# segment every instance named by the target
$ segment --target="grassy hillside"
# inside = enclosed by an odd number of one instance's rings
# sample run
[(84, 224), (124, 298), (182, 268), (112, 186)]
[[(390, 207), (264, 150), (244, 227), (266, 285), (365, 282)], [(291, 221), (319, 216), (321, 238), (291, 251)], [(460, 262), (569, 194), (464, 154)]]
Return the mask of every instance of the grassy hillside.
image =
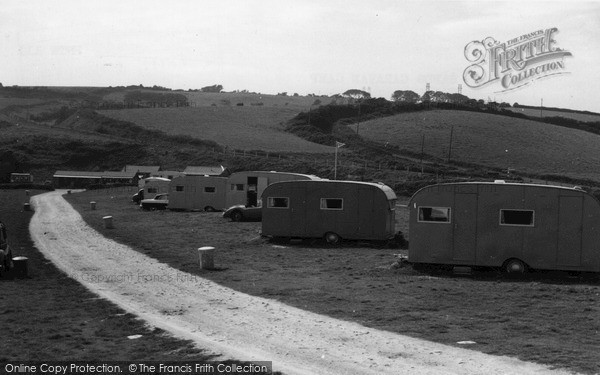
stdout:
[(516, 113), (520, 113), (534, 118), (539, 117), (562, 117), (584, 122), (596, 122), (600, 121), (600, 115), (583, 113), (562, 111), (555, 110), (542, 108), (542, 110), (534, 108), (511, 108), (513, 107), (507, 109)]
[(360, 135), (364, 138), (382, 143), (387, 143), (419, 154), (424, 136), (423, 152), (444, 161), (448, 158), (452, 130), (452, 146), (450, 156), (451, 160), (505, 169), (512, 168), (518, 172), (542, 175), (550, 174), (567, 176), (574, 178), (586, 178), (600, 181), (600, 155), (597, 151), (600, 144), (600, 136), (577, 130), (526, 120), (474, 112), (433, 110), (433, 111), (409, 113), (363, 122), (360, 126)]
[[(150, 165), (159, 165), (164, 169), (181, 170), (190, 165), (224, 165), (234, 171), (262, 169), (317, 174), (326, 177), (330, 177), (333, 154), (285, 153), (269, 155), (263, 152), (243, 153), (225, 149), (213, 142), (187, 136), (168, 135), (160, 131), (145, 129), (134, 124), (102, 116), (91, 110), (81, 110), (57, 125), (51, 126), (8, 117), (0, 117), (0, 162), (4, 155), (17, 162), (8, 166), (11, 170), (0, 168), (0, 172), (28, 172), (33, 173), (37, 182), (42, 182), (50, 178), (55, 171), (59, 169), (96, 171), (111, 170), (120, 170), (125, 164)], [(254, 144), (253, 135), (251, 131), (247, 135), (247, 144)]]
[(28, 98), (22, 98), (4, 97), (0, 97), (0, 110), (1, 110), (7, 107), (16, 105), (25, 106), (33, 106), (44, 102), (46, 101), (42, 99)]
[[(57, 125), (55, 113), (65, 107), (70, 115), (82, 106), (94, 106), (90, 98), (119, 101), (127, 91), (140, 88), (57, 88), (53, 91), (38, 89), (10, 91), (0, 104), (1, 149), (15, 154), (23, 170), (48, 175), (57, 169), (116, 170), (127, 164), (153, 164), (168, 169), (181, 169), (188, 165), (224, 164), (234, 170), (253, 169), (273, 169), (316, 174), (333, 179), (333, 148), (304, 139), (288, 131), (289, 120), (304, 111), (304, 123), (318, 124), (320, 114), (335, 106), (319, 106), (315, 100), (327, 105), (332, 98), (253, 94), (249, 93), (211, 93), (172, 91), (185, 94), (190, 100), (191, 107), (147, 108), (99, 111), (110, 118), (88, 114), (80, 118), (76, 115)], [(596, 152), (599, 135), (537, 122), (485, 113), (450, 110), (424, 110), (370, 120), (366, 118), (387, 115), (386, 106), (377, 102), (375, 114), (368, 113), (366, 103), (362, 107), (360, 134), (367, 142), (355, 137), (356, 119), (341, 121), (352, 125), (338, 125), (334, 133), (324, 135), (329, 145), (336, 139), (347, 144), (340, 151), (338, 178), (360, 179), (381, 181), (402, 190), (404, 185), (416, 186), (434, 181), (440, 176), (447, 178), (483, 178), (488, 169), (514, 169), (517, 173), (539, 176), (559, 176), (600, 181), (600, 172), (596, 172), (600, 159)], [(424, 135), (424, 154), (431, 156), (424, 176), (416, 175)], [(544, 115), (579, 116), (585, 113), (555, 112), (548, 110)], [(452, 127), (453, 133), (451, 164), (447, 164)], [(578, 116), (578, 120), (597, 120), (597, 115), (590, 118)], [(356, 115), (354, 105), (346, 117)], [(23, 121), (28, 116), (39, 123)], [(465, 163), (482, 167), (464, 168)], [(79, 94), (81, 101), (71, 102)], [(313, 116), (307, 121), (309, 108)]]
[[(141, 89), (142, 92), (162, 92), (166, 93), (173, 92), (183, 94), (188, 98), (190, 105), (194, 107), (213, 106), (236, 106), (241, 103), (245, 106), (286, 107), (297, 112), (306, 111), (317, 99), (323, 104), (328, 104), (332, 99), (325, 96), (320, 97), (312, 96), (291, 96), (264, 94), (245, 92), (232, 92), (212, 93), (192, 91), (167, 91), (147, 90)], [(127, 91), (122, 89), (121, 91), (114, 91), (104, 95), (104, 100), (109, 100), (117, 102), (123, 101), (125, 95)]]
[(298, 112), (292, 108), (283, 107), (245, 106), (209, 106), (207, 107), (151, 108), (119, 110), (105, 110), (98, 113), (123, 121), (128, 121), (149, 129), (159, 130), (171, 135), (186, 135), (201, 139), (214, 141), (221, 145), (242, 150), (260, 150), (272, 152), (306, 152), (313, 153), (332, 152), (333, 148), (309, 142), (285, 131), (285, 122), (295, 116)]

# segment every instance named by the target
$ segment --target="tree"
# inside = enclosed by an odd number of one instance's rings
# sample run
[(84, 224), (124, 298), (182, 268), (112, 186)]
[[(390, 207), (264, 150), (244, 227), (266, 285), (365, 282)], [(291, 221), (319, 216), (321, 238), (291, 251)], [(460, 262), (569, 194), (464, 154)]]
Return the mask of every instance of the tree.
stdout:
[(429, 90), (431, 91), (426, 91), (420, 99), (424, 102), (436, 102), (440, 103), (449, 102), (448, 94), (444, 93), (440, 91), (435, 91)]
[(457, 93), (453, 93), (451, 94), (447, 94), (447, 98), (451, 101), (450, 102), (458, 104), (466, 103), (469, 99), (467, 96)]
[(392, 100), (396, 102), (415, 103), (420, 99), (419, 95), (413, 91), (409, 90), (396, 90), (392, 95)]
[(218, 93), (219, 93), (223, 90), (223, 86), (219, 84), (214, 84), (216, 85), (208, 86), (201, 88), (201, 92)]
[(367, 99), (371, 98), (371, 94), (367, 92), (362, 90), (356, 89), (349, 89), (342, 94), (342, 96), (353, 99)]

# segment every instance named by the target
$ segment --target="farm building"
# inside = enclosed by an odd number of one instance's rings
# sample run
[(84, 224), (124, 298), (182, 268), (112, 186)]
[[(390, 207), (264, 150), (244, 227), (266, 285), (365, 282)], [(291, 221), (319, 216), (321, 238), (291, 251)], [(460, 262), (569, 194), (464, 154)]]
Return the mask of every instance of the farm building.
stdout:
[(226, 190), (228, 178), (223, 177), (196, 175), (189, 175), (175, 178), (171, 182), (169, 190), (169, 208), (179, 210), (192, 210), (219, 211), (224, 209), (226, 205)]
[(355, 240), (388, 240), (395, 236), (395, 212), (396, 196), (391, 188), (383, 184), (351, 181), (308, 180), (306, 181), (292, 181), (275, 183), (268, 186), (262, 194), (263, 205), (262, 210), (262, 234), (266, 236), (290, 238), (323, 238), (328, 242), (334, 244), (340, 242), (341, 238)]
[(34, 176), (29, 173), (11, 173), (10, 176), (10, 182), (13, 183), (32, 183), (33, 181), (33, 177)]
[(71, 171), (57, 171), (53, 176), (53, 186), (56, 188), (85, 188), (91, 185), (101, 184), (102, 178), (102, 172)]
[(128, 172), (110, 171), (106, 171), (101, 173), (102, 184), (114, 184), (135, 185), (139, 179), (138, 174)]
[(152, 174), (148, 177), (156, 177), (165, 178), (171, 180), (177, 177), (184, 176), (184, 172), (180, 171), (173, 171), (165, 170), (167, 171), (160, 170), (159, 171), (151, 173)]
[(233, 173), (229, 176), (226, 197), (226, 207), (241, 204), (249, 206), (259, 206), (258, 200), (266, 187), (276, 182), (295, 180), (320, 180), (318, 176), (304, 174), (270, 171), (245, 171)]
[(53, 176), (53, 186), (56, 188), (88, 188), (92, 185), (107, 184), (116, 184), (135, 185), (137, 182), (137, 173), (113, 171), (98, 172), (78, 171), (57, 171)]
[(221, 165), (222, 166), (189, 166), (184, 169), (183, 174), (190, 176), (192, 175), (199, 176), (213, 176), (226, 177), (231, 174), (229, 170)]
[(138, 175), (138, 179), (141, 179), (146, 178), (151, 176), (155, 173), (159, 172), (160, 168), (160, 166), (147, 166), (131, 165), (127, 165), (123, 168), (122, 172), (129, 173), (134, 173)]
[(409, 204), (410, 214), (409, 230), (410, 236), (409, 261), (416, 263), (442, 264), (472, 266), (500, 267), (509, 272), (524, 272), (527, 268), (576, 271), (600, 271), (600, 204), (593, 196), (580, 189), (543, 185), (497, 182), (439, 184), (423, 188), (413, 195)]

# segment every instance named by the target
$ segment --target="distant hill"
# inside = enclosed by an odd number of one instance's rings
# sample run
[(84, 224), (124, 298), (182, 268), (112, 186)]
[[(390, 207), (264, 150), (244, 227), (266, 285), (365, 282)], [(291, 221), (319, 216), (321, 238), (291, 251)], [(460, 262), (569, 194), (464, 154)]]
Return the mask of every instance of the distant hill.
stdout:
[[(151, 89), (134, 86), (111, 88), (16, 88), (0, 91), (1, 149), (16, 156), (22, 168), (48, 175), (59, 169), (118, 169), (125, 164), (150, 164), (178, 170), (188, 165), (225, 164), (232, 169), (271, 169), (310, 173), (332, 178), (334, 144), (337, 139), (347, 145), (340, 149), (339, 177), (383, 181), (408, 194), (414, 188), (436, 181), (440, 175), (446, 178), (489, 178), (500, 170), (516, 170), (517, 174), (556, 180), (568, 179), (600, 181), (600, 156), (596, 151), (600, 145), (600, 131), (597, 114), (544, 109), (544, 121), (551, 119), (560, 126), (524, 119), (525, 114), (536, 117), (536, 108), (509, 108), (513, 117), (497, 115), (502, 109), (475, 101), (470, 111), (458, 110), (459, 105), (451, 103), (430, 103), (397, 105), (380, 98), (359, 105), (339, 97), (272, 95), (244, 92), (212, 93), (193, 91)], [(131, 90), (181, 93), (187, 97), (189, 106), (136, 108), (96, 110), (100, 107), (124, 107), (123, 98)], [(424, 176), (417, 172), (422, 139), (426, 163)], [(326, 132), (314, 137), (315, 127), (321, 125)], [(356, 134), (356, 120), (360, 121), (359, 138)], [(450, 151), (450, 135), (452, 131), (452, 147)], [(269, 153), (279, 156), (268, 158)]]
[[(255, 107), (274, 107), (290, 109), (297, 112), (308, 111), (312, 106), (329, 104), (333, 99), (326, 96), (310, 96), (278, 95), (243, 92), (229, 92), (213, 93), (193, 91), (175, 91), (178, 93), (186, 96), (191, 107), (225, 106), (226, 107), (246, 106)], [(128, 90), (119, 90), (105, 94), (103, 99), (108, 101), (122, 102)], [(165, 93), (164, 91), (142, 89), (141, 92), (154, 92)]]
[(543, 119), (549, 117), (562, 117), (583, 122), (600, 122), (600, 114), (588, 111), (579, 111), (555, 108), (543, 108), (527, 106), (520, 106), (518, 107), (511, 107), (506, 109), (513, 112), (523, 114), (530, 117)]
[(287, 107), (263, 106), (259, 107), (235, 106), (211, 106), (176, 108), (158, 108), (111, 110), (98, 111), (102, 114), (119, 120), (131, 122), (149, 129), (159, 130), (171, 135), (186, 135), (201, 139), (210, 140), (227, 147), (242, 150), (260, 150), (272, 152), (304, 152), (311, 153), (332, 152), (334, 148), (310, 142), (285, 131), (285, 123), (298, 113), (298, 109)]
[(534, 121), (476, 112), (439, 110), (407, 113), (363, 122), (360, 126), (360, 135), (364, 138), (384, 144), (392, 145), (419, 154), (423, 145), (423, 152), (442, 161), (447, 160), (449, 155), (452, 161), (464, 162), (506, 170), (510, 168), (520, 172), (538, 175), (559, 175), (600, 181), (600, 155), (597, 151), (600, 146), (600, 135), (582, 131)]

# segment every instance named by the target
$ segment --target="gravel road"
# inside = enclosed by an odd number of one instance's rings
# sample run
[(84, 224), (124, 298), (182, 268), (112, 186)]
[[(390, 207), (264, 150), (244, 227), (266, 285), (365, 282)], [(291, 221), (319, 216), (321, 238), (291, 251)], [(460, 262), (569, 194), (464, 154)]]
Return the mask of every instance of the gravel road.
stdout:
[(488, 355), (471, 350), (443, 345), (366, 327), (304, 311), (272, 300), (246, 295), (197, 276), (184, 273), (106, 238), (85, 224), (81, 217), (62, 197), (65, 191), (55, 191), (31, 197), (35, 213), (30, 224), (30, 232), (37, 248), (63, 271), (80, 282), (92, 291), (147, 321), (151, 325), (165, 330), (177, 337), (192, 340), (200, 347), (230, 359), (273, 362), (273, 369), (288, 374), (489, 374), (570, 374), (561, 370), (552, 370), (548, 367), (511, 358)]

